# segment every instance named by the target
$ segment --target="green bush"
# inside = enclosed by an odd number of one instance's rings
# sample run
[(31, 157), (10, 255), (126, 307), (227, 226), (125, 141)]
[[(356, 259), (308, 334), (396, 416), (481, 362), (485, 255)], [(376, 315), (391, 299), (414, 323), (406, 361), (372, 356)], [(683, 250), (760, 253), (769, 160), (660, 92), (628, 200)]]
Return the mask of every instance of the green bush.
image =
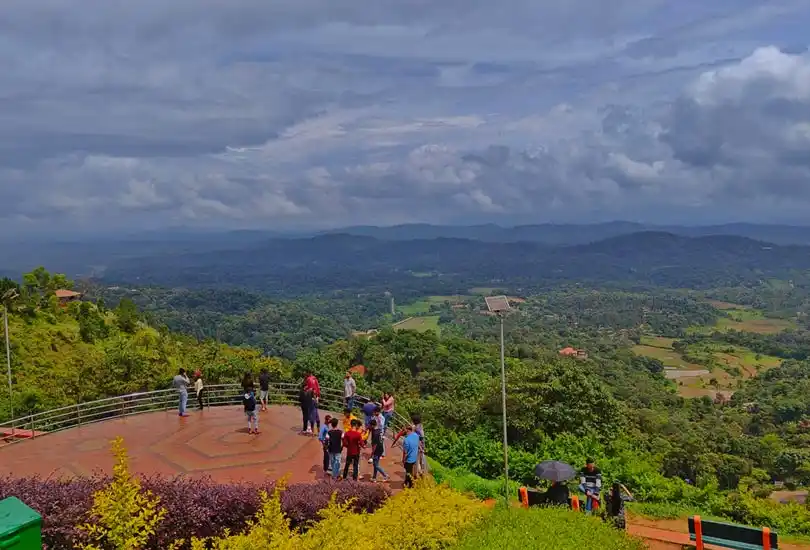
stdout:
[(498, 508), (490, 515), (462, 538), (452, 550), (522, 550), (526, 548), (545, 548), (557, 550), (642, 550), (646, 545), (610, 527), (597, 518), (563, 509), (550, 508), (512, 509)]
[[(471, 493), (481, 500), (503, 498), (504, 486), (503, 480), (488, 480), (466, 471), (459, 469), (452, 469), (444, 467), (432, 459), (428, 459), (432, 475), (437, 483), (445, 483), (455, 490), (464, 493)], [(510, 499), (517, 500), (517, 492), (520, 485), (516, 482), (510, 482), (509, 487), (509, 493)]]

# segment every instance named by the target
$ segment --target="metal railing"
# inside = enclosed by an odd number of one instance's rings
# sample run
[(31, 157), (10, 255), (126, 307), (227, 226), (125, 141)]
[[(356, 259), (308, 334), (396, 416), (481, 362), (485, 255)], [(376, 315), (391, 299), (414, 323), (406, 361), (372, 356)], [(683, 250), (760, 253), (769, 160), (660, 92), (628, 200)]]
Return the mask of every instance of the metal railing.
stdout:
[[(178, 393), (175, 388), (130, 394), (81, 403), (32, 414), (12, 420), (0, 429), (17, 433), (6, 433), (6, 443), (21, 442), (31, 438), (38, 438), (54, 432), (107, 420), (151, 412), (166, 411), (178, 408)], [(208, 407), (241, 405), (243, 392), (240, 383), (207, 385), (203, 390), (203, 406)], [(297, 405), (301, 383), (277, 383), (269, 385), (268, 404), (281, 405)], [(318, 406), (320, 411), (334, 411), (339, 413), (344, 410), (343, 391), (322, 387), (320, 401)], [(408, 419), (395, 412), (390, 422), (390, 428), (397, 431), (409, 423)], [(189, 394), (188, 408), (193, 409), (197, 404), (197, 396), (192, 390)], [(361, 406), (369, 401), (369, 397), (355, 396), (355, 403)]]

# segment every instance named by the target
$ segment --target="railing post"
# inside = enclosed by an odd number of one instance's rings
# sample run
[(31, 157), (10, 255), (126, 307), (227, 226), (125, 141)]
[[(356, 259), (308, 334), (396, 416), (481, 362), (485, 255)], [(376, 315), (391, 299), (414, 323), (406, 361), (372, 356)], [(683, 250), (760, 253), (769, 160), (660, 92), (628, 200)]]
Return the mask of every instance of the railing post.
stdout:
[(702, 532), (702, 528), (701, 517), (698, 515), (694, 515), (694, 524), (696, 543), (696, 550), (704, 550), (704, 545)]
[(764, 527), (762, 530), (762, 542), (763, 550), (771, 550), (771, 533), (770, 528)]
[(81, 426), (82, 424), (81, 411), (81, 407), (79, 403), (76, 404), (77, 419), (78, 425)]
[(34, 424), (33, 415), (29, 415), (29, 426), (31, 434), (31, 435), (32, 440), (35, 436)]

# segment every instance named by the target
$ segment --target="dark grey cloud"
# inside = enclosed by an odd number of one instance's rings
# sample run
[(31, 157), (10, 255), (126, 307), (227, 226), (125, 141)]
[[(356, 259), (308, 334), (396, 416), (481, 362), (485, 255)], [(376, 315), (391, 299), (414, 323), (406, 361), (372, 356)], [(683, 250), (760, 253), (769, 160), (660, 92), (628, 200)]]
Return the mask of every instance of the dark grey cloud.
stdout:
[(420, 221), (530, 221), (626, 218), (692, 220), (800, 218), (810, 205), (807, 151), (810, 144), (810, 58), (801, 45), (810, 15), (806, 0), (721, 0), (717, 2), (643, 0), (554, 2), (451, 0), (446, 2), (377, 0), (267, 2), (260, 0), (141, 0), (6, 0), (0, 24), (0, 225), (22, 231), (76, 227), (105, 229), (193, 225), (270, 227)]

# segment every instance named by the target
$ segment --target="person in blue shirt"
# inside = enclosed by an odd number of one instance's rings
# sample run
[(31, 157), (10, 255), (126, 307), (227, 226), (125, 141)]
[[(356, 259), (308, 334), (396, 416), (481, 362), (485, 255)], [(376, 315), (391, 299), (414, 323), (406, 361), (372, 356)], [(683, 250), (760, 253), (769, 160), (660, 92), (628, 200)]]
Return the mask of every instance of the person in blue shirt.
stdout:
[(406, 434), (404, 438), (402, 446), (403, 450), (403, 461), (405, 469), (405, 487), (413, 487), (414, 473), (419, 458), (420, 440), (419, 434), (415, 432), (413, 426), (409, 425), (406, 429)]
[(328, 472), (330, 468), (329, 452), (327, 444), (326, 437), (328, 433), (331, 428), (330, 424), (332, 419), (331, 415), (326, 415), (324, 424), (321, 427), (319, 432), (318, 439), (322, 445), (323, 449), (323, 469), (324, 473)]

